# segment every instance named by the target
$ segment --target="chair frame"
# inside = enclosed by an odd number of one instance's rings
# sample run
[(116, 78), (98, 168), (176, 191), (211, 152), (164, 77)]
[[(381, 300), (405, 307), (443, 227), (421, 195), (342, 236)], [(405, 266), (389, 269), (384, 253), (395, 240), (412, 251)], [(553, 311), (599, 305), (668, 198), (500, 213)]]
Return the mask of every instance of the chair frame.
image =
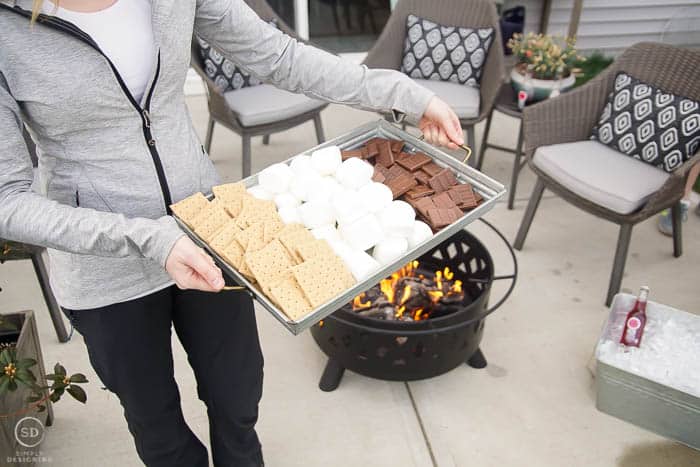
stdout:
[[(412, 14), (440, 24), (476, 28), (494, 27), (494, 39), (489, 50), (480, 81), (480, 109), (477, 117), (459, 119), (467, 134), (467, 144), (476, 152), (476, 144), (474, 126), (488, 117), (494, 105), (501, 85), (505, 79), (505, 70), (502, 41), (499, 22), (499, 16), (493, 2), (489, 0), (437, 0), (433, 1), (417, 0), (400, 0), (396, 6), (379, 38), (364, 60), (364, 64), (370, 68), (385, 68), (400, 70), (404, 42), (406, 35), (406, 20), (408, 15)], [(470, 160), (476, 161), (478, 154)], [(389, 113), (384, 117), (390, 117)]]
[[(242, 139), (242, 178), (248, 177), (251, 173), (251, 138), (255, 136), (263, 136), (263, 144), (269, 144), (271, 134), (287, 130), (313, 119), (316, 134), (319, 144), (325, 142), (325, 136), (320, 113), (328, 104), (323, 105), (318, 108), (284, 120), (253, 126), (244, 126), (240, 121), (237, 115), (231, 109), (222, 93), (204, 71), (196, 42), (193, 39), (191, 53), (191, 65), (203, 80), (206, 88), (209, 113), (209, 117), (204, 147), (207, 153), (210, 152), (215, 124), (217, 123), (240, 135)], [(293, 31), (274, 11), (265, 0), (246, 0), (247, 4), (265, 21), (275, 20), (280, 30), (294, 38), (300, 40)]]
[(700, 67), (700, 52), (657, 43), (638, 43), (625, 50), (609, 67), (583, 86), (555, 98), (524, 108), (523, 119), (525, 147), (524, 151), (529, 165), (538, 178), (513, 246), (521, 251), (545, 187), (586, 212), (619, 225), (620, 230), (605, 304), (609, 305), (620, 288), (633, 226), (670, 207), (672, 216), (674, 256), (679, 257), (682, 253), (682, 238), (680, 201), (683, 197), (689, 173), (692, 167), (700, 161), (699, 152), (673, 172), (659, 190), (638, 210), (629, 214), (622, 214), (612, 211), (574, 193), (540, 170), (532, 161), (536, 149), (541, 146), (587, 140), (613, 87), (616, 74), (620, 71), (624, 71), (647, 83), (652, 84), (674, 94), (700, 101), (700, 82), (697, 78), (697, 71)]

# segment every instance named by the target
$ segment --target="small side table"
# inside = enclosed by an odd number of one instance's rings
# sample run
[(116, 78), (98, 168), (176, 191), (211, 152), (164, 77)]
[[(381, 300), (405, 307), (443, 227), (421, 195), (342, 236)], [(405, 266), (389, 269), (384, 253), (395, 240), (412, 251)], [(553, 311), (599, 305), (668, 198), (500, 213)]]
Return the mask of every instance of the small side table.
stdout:
[[(494, 107), (488, 117), (480, 151), (480, 156), (476, 168), (481, 170), (485, 156), (485, 152), (487, 148), (492, 148), (503, 151), (513, 153), (515, 157), (513, 167), (509, 192), (508, 205), (508, 209), (513, 209), (514, 201), (519, 173), (526, 162), (523, 157), (522, 150), (523, 138), (522, 112), (518, 107), (516, 96), (514, 91), (510, 83), (504, 83), (499, 91)], [(520, 125), (516, 149), (509, 148), (488, 142), (493, 112), (497, 111), (520, 120)]]

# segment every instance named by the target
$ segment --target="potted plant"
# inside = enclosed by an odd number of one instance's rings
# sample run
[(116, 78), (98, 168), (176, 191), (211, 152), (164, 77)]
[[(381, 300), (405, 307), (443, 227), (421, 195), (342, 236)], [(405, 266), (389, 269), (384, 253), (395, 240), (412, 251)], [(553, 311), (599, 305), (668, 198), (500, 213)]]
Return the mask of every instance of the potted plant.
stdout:
[(516, 92), (525, 91), (528, 96), (527, 102), (536, 102), (565, 91), (574, 86), (576, 80), (574, 72), (575, 64), (584, 59), (577, 54), (575, 46), (575, 38), (556, 38), (550, 35), (528, 33), (527, 35), (515, 34), (508, 42), (508, 46), (517, 58), (518, 62), (511, 72), (511, 82)]
[(28, 311), (10, 314), (0, 314), (0, 451), (11, 457), (17, 453), (26, 453), (28, 445), (22, 445), (17, 429), (19, 421), (31, 416), (45, 427), (52, 424), (52, 412), (51, 403), (58, 402), (66, 392), (78, 401), (85, 403), (87, 399), (86, 392), (78, 385), (87, 382), (86, 377), (80, 373), (69, 375), (64, 367), (59, 362), (54, 366), (53, 373), (45, 374), (38, 333), (33, 312)]

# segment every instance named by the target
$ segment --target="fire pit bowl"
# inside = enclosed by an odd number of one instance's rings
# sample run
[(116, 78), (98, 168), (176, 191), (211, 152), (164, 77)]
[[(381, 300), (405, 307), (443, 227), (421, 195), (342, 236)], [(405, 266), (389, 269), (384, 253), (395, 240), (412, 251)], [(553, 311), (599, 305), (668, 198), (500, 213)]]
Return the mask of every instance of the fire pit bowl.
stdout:
[[(492, 258), (485, 246), (469, 232), (460, 229), (455, 235), (418, 259), (422, 271), (438, 271), (447, 266), (462, 283), (465, 298), (459, 303), (450, 303), (438, 316), (416, 321), (387, 320), (359, 315), (350, 303), (311, 328), (311, 334), (320, 348), (330, 358), (318, 387), (325, 391), (337, 389), (345, 369), (367, 376), (385, 380), (406, 381), (430, 378), (445, 373), (466, 362), (476, 368), (486, 367), (486, 360), (479, 349), (486, 317), (504, 302), (514, 287), (518, 267), (513, 253), (515, 272), (511, 275), (494, 278), (494, 266)], [(512, 279), (511, 287), (503, 298), (492, 308), (488, 308), (491, 286), (495, 279)], [(501, 234), (494, 228), (497, 234), (508, 244)]]

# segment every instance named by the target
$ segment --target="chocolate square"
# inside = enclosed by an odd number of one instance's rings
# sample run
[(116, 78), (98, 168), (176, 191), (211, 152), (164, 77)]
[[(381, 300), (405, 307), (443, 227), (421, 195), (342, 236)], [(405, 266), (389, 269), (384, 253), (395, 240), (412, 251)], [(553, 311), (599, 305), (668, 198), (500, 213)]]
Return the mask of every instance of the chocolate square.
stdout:
[(367, 151), (366, 148), (357, 148), (359, 149), (349, 150), (341, 150), (341, 156), (343, 161), (344, 161), (352, 157), (362, 158), (362, 159), (366, 158)]
[(386, 178), (387, 182), (391, 180), (400, 176), (412, 176), (412, 174), (398, 165), (396, 163), (387, 169)]
[(432, 161), (430, 157), (422, 153), (411, 154), (401, 153), (402, 154), (406, 154), (407, 157), (401, 157), (396, 159), (396, 162), (411, 172), (415, 172), (419, 169)]
[(396, 154), (400, 153), (403, 149), (404, 145), (404, 142), (399, 140), (391, 140), (391, 147), (392, 151)]
[(388, 173), (388, 169), (380, 165), (375, 165), (374, 168), (374, 173), (372, 177), (373, 182), (383, 183), (386, 181), (386, 177)]
[(439, 229), (448, 225), (460, 219), (463, 215), (462, 211), (458, 207), (448, 208), (440, 208), (436, 207), (428, 210), (428, 218), (433, 229)]
[(431, 197), (422, 197), (424, 198), (412, 199), (407, 200), (414, 208), (420, 215), (427, 219), (428, 217), (428, 211), (436, 207)]
[(424, 185), (419, 184), (407, 192), (406, 195), (409, 199), (415, 199), (433, 195), (435, 193), (434, 190)]
[(457, 205), (449, 195), (446, 191), (436, 195), (432, 197), (434, 203), (436, 207), (444, 209), (449, 209), (457, 207)]
[(379, 153), (379, 148), (377, 143), (375, 142), (367, 142), (365, 146), (367, 153), (367, 159), (372, 158), (378, 155)]
[(444, 168), (433, 162), (429, 162), (429, 163), (423, 166), (422, 168), (428, 175), (433, 176), (437, 175)]
[(413, 176), (409, 174), (401, 174), (397, 176), (384, 182), (388, 186), (392, 192), (394, 200), (396, 199), (417, 185), (417, 182)]
[(428, 185), (429, 180), (431, 176), (422, 170), (419, 170), (413, 173), (414, 176), (420, 183), (424, 185)]
[(465, 184), (460, 184), (450, 188), (447, 192), (452, 199), (460, 208), (465, 209), (472, 209), (478, 205), (476, 198), (471, 185)]
[(445, 168), (435, 175), (428, 181), (428, 185), (432, 188), (438, 193), (448, 190), (451, 187), (458, 184), (458, 182), (450, 169)]
[(375, 160), (377, 164), (381, 165), (388, 168), (394, 164), (395, 160), (393, 152), (391, 150), (391, 146), (389, 141), (385, 141), (378, 143), (379, 154), (377, 155)]

